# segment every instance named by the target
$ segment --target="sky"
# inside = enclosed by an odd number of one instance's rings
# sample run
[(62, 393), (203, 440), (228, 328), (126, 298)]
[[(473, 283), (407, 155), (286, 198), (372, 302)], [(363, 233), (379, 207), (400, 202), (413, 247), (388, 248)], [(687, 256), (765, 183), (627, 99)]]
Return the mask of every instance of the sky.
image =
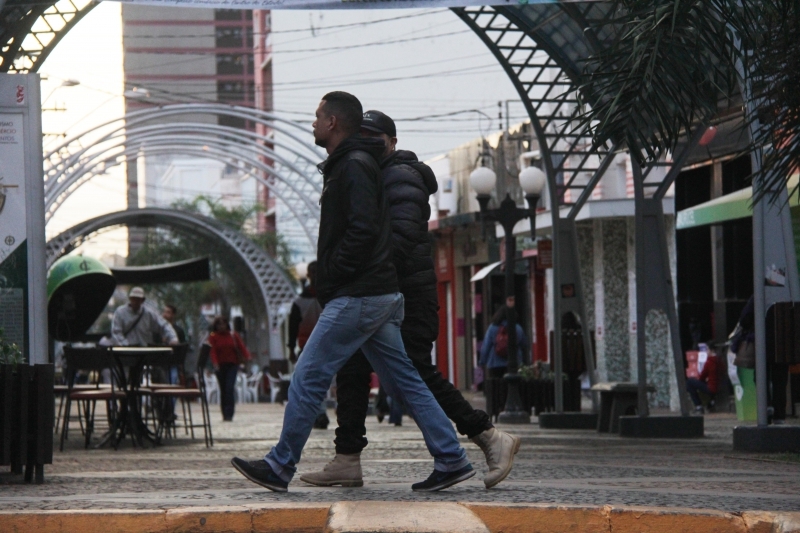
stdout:
[[(378, 109), (395, 118), (398, 127), (398, 147), (415, 151), (421, 159), (428, 159), (468, 141), (499, 129), (498, 102), (508, 100), (512, 124), (525, 118), (515, 89), (487, 48), (469, 28), (449, 10), (424, 10), (272, 11), (274, 63), (274, 98), (276, 111), (309, 126), (320, 97), (331, 90), (345, 90), (358, 96), (365, 109)], [(43, 127), (45, 137), (45, 152), (56, 147), (65, 138), (123, 115), (122, 32), (119, 3), (101, 1), (57, 46), (39, 70), (44, 77), (42, 92), (44, 100)], [(119, 167), (81, 187), (59, 210), (47, 226), (48, 238), (85, 219), (125, 208), (124, 168)], [(83, 248), (93, 255), (126, 252), (125, 231), (104, 232)], [(65, 79), (79, 81), (78, 86), (61, 86)]]

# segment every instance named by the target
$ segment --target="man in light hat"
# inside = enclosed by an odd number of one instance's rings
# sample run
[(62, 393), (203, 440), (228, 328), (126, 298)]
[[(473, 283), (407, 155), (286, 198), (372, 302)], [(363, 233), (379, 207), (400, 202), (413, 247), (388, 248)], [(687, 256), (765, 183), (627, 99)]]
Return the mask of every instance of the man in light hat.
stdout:
[(145, 298), (144, 290), (140, 287), (133, 287), (129, 293), (129, 302), (115, 310), (112, 323), (112, 336), (114, 345), (121, 346), (146, 346), (150, 344), (155, 344), (156, 335), (159, 335), (162, 342), (172, 345), (178, 345), (178, 337), (173, 327), (155, 311), (143, 305)]

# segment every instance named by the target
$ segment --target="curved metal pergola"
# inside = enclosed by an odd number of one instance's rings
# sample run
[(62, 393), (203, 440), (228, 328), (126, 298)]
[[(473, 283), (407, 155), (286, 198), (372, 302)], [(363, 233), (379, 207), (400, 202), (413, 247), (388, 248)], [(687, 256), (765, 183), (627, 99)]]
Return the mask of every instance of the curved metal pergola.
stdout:
[(47, 241), (46, 250), (47, 265), (48, 269), (57, 259), (78, 247), (91, 236), (103, 230), (116, 226), (153, 227), (163, 227), (194, 235), (198, 235), (224, 245), (244, 268), (250, 279), (246, 280), (250, 286), (258, 288), (260, 298), (254, 299), (265, 303), (264, 314), (273, 331), (279, 327), (287, 315), (296, 296), (295, 286), (281, 267), (277, 265), (270, 255), (240, 232), (213, 219), (200, 215), (172, 209), (144, 208), (133, 210), (127, 210), (104, 215), (79, 223)]
[[(170, 154), (170, 147), (183, 154), (213, 159), (232, 165), (270, 190), (279, 201), (276, 215), (284, 233), (303, 236), (306, 243), (302, 250), (312, 255), (315, 251), (319, 219), (319, 198), (322, 186), (316, 163), (325, 158), (316, 146), (306, 141), (306, 127), (276, 115), (238, 106), (210, 103), (168, 105), (132, 112), (72, 136), (51, 149), (44, 155), (46, 216), (48, 221), (68, 197), (87, 181), (124, 162), (131, 163), (140, 155)], [(267, 135), (222, 125), (190, 122), (163, 122), (182, 119), (184, 115), (232, 116), (258, 122), (269, 131)]]

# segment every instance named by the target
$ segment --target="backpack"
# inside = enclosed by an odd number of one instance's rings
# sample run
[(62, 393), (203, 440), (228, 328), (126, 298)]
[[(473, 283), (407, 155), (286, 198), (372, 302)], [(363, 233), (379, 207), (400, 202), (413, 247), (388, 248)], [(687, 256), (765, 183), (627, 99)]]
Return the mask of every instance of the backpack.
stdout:
[(508, 331), (506, 325), (500, 325), (495, 338), (495, 343), (494, 347), (496, 355), (500, 358), (504, 359), (507, 358), (508, 352)]

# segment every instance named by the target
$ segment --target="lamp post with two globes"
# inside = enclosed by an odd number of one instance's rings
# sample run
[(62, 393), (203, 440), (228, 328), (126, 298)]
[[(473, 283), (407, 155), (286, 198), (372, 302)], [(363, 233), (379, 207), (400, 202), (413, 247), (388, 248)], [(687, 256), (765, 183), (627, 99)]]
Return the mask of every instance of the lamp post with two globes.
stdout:
[(503, 227), (505, 240), (505, 287), (507, 311), (508, 355), (507, 371), (504, 377), (508, 390), (506, 404), (499, 416), (499, 421), (505, 423), (530, 423), (530, 415), (523, 409), (519, 390), (520, 376), (518, 372), (516, 323), (514, 273), (514, 265), (516, 254), (516, 240), (513, 234), (514, 225), (520, 221), (530, 217), (531, 237), (536, 241), (536, 231), (535, 227), (536, 207), (546, 180), (545, 174), (537, 167), (528, 167), (522, 170), (519, 176), (520, 184), (526, 194), (528, 209), (517, 207), (516, 202), (507, 194), (505, 199), (501, 202), (498, 208), (489, 209), (490, 192), (496, 187), (496, 173), (487, 167), (479, 167), (470, 174), (470, 185), (477, 194), (482, 224), (491, 221), (497, 222)]

